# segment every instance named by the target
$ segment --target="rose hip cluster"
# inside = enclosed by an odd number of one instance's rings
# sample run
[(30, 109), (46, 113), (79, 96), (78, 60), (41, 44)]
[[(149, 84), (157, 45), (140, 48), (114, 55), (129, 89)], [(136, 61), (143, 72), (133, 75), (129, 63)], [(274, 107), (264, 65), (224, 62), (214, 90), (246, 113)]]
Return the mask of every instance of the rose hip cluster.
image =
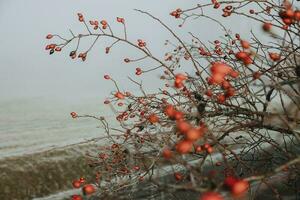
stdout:
[(294, 11), (291, 4), (287, 1), (285, 1), (284, 4), (285, 9), (281, 10), (279, 13), (279, 15), (281, 19), (284, 24), (283, 28), (286, 29), (293, 24), (300, 21), (300, 10), (296, 10)]
[(231, 194), (235, 197), (240, 197), (242, 196), (248, 191), (249, 185), (248, 181), (247, 181), (243, 179), (239, 179), (232, 176), (229, 176), (225, 178), (224, 183), (224, 187), (229, 190), (230, 190)]
[[(211, 63), (210, 72), (211, 70), (211, 76), (207, 78), (208, 84), (213, 85), (218, 85), (222, 87), (225, 91), (225, 95), (221, 93), (217, 95), (217, 99), (219, 103), (224, 103), (226, 99), (235, 95), (235, 90), (233, 87), (230, 83), (228, 77), (236, 78), (239, 76), (239, 72), (236, 71), (231, 68), (228, 64), (221, 62), (215, 62)], [(211, 92), (210, 90), (206, 92), (207, 96), (211, 96)]]
[(146, 47), (146, 42), (141, 39), (138, 39), (137, 42), (138, 42), (138, 46), (142, 48), (142, 47)]
[(177, 8), (177, 9), (171, 12), (170, 15), (176, 18), (180, 18), (180, 17), (183, 12), (180, 8)]
[[(230, 191), (232, 196), (239, 199), (243, 197), (247, 192), (249, 188), (249, 185), (248, 181), (242, 179), (238, 179), (231, 176), (227, 177), (226, 178), (223, 184), (224, 188)], [(225, 199), (220, 193), (211, 191), (203, 194), (199, 200), (225, 200)]]
[(93, 29), (96, 30), (99, 28), (99, 22), (96, 20), (92, 21), (94, 20), (90, 20), (89, 22), (92, 27), (93, 25)]
[[(49, 50), (49, 54), (51, 55), (52, 54), (56, 51), (57, 52), (59, 52), (63, 49), (60, 47), (56, 45), (58, 44), (48, 44), (47, 46), (46, 44), (45, 50)], [(48, 38), (49, 38), (49, 39), (53, 37), (51, 34), (49, 34), (45, 37)]]
[(174, 87), (179, 88), (177, 89), (184, 87), (184, 81), (187, 80), (187, 76), (183, 74), (180, 73), (176, 75), (175, 78)]
[[(104, 34), (104, 31), (109, 25), (107, 21), (105, 20), (101, 20), (100, 22), (97, 20), (90, 20), (89, 23), (92, 27), (94, 30), (103, 29), (102, 31)], [(54, 53), (54, 52), (58, 52), (62, 51), (62, 49), (68, 42), (64, 44), (50, 44), (46, 45), (45, 50), (49, 50), (49, 53), (50, 55)], [(78, 58), (79, 58), (83, 61), (85, 61), (87, 56), (88, 51), (86, 51), (78, 54)], [(87, 26), (85, 19), (82, 13), (77, 13), (78, 18), (79, 22), (81, 22), (83, 23)], [(74, 59), (77, 57), (77, 49), (75, 50), (70, 52), (69, 56), (73, 59)], [(124, 26), (125, 28), (125, 19), (120, 17), (117, 17), (116, 20), (118, 23), (122, 23)], [(47, 36), (46, 34), (46, 39), (50, 40), (51, 39), (55, 36), (57, 36), (61, 39), (63, 39), (62, 37), (58, 36), (59, 35), (48, 34)], [(138, 45), (141, 47), (145, 47), (146, 45), (147, 44), (143, 41), (142, 40), (138, 40)], [(106, 47), (104, 51), (108, 54), (110, 50), (111, 47)], [(78, 36), (79, 38), (82, 36)], [(64, 39), (66, 41), (68, 40), (66, 40)]]
[(235, 52), (235, 56), (237, 60), (242, 62), (243, 64), (247, 66), (253, 63), (253, 60), (251, 56), (252, 56), (252, 53), (250, 49), (251, 46), (249, 42), (245, 40), (243, 40), (241, 39), (239, 34), (236, 34), (235, 36), (238, 41), (239, 41), (241, 46), (244, 49), (242, 50), (241, 50), (236, 53)]
[[(92, 194), (96, 192), (96, 189), (94, 185), (90, 184), (85, 184), (85, 180), (82, 176), (80, 179), (76, 180), (73, 181), (72, 184), (75, 189), (82, 188), (82, 193), (86, 196), (92, 195)], [(82, 195), (72, 195), (72, 200), (83, 200), (83, 199)]]
[(244, 51), (240, 51), (236, 53), (235, 56), (237, 60), (242, 61), (242, 62), (244, 65), (248, 65), (253, 63), (253, 61), (251, 57), (251, 53), (249, 52)]
[(221, 4), (216, 0), (213, 0), (211, 1), (214, 6), (215, 9), (218, 9), (219, 8)]
[[(181, 154), (186, 154), (192, 151), (194, 144), (197, 140), (201, 139), (207, 130), (206, 126), (202, 123), (199, 127), (196, 127), (189, 123), (188, 121), (184, 120), (184, 113), (180, 111), (179, 111), (172, 105), (167, 105), (164, 110), (165, 115), (169, 117), (170, 119), (175, 120), (176, 120), (176, 127), (179, 133), (179, 134), (183, 136), (182, 140), (178, 141), (175, 147), (177, 152)], [(166, 159), (168, 156), (166, 152), (165, 151), (164, 156)]]

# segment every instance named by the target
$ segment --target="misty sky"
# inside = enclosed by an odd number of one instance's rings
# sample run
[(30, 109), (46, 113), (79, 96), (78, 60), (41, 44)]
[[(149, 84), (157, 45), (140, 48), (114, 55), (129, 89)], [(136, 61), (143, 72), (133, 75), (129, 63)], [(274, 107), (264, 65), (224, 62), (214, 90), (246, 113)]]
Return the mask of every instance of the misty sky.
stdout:
[[(187, 39), (187, 32), (191, 31), (205, 41), (214, 39), (221, 34), (219, 27), (206, 21), (187, 23), (184, 29), (177, 28), (178, 22), (168, 14), (177, 7), (186, 8), (192, 7), (196, 2), (192, 0), (166, 0), (162, 1), (132, 0), (111, 0), (107, 1), (99, 0), (53, 0), (49, 1), (35, 0), (0, 0), (0, 7), (0, 59), (0, 94), (2, 99), (30, 97), (67, 98), (82, 97), (88, 95), (94, 95), (103, 98), (113, 89), (113, 85), (103, 79), (103, 75), (107, 73), (118, 79), (124, 88), (133, 86), (128, 85), (127, 75), (134, 76), (134, 70), (138, 64), (129, 65), (123, 63), (123, 59), (128, 56), (140, 55), (125, 45), (121, 45), (113, 49), (111, 55), (105, 55), (104, 49), (108, 43), (102, 40), (98, 42), (84, 63), (79, 60), (72, 60), (67, 56), (75, 44), (58, 54), (50, 56), (44, 49), (47, 42), (45, 36), (49, 33), (57, 33), (66, 37), (70, 37), (69, 28), (75, 33), (86, 33), (85, 29), (77, 20), (76, 12), (84, 13), (86, 19), (107, 19), (112, 25), (116, 32), (121, 33), (121, 26), (115, 22), (115, 18), (119, 16), (124, 17), (128, 25), (129, 40), (135, 41), (140, 38), (146, 40), (149, 47), (157, 57), (162, 58), (165, 52), (163, 43), (165, 39), (174, 39), (160, 25), (148, 17), (132, 9), (136, 8), (148, 11), (161, 19), (174, 28), (175, 32)], [(232, 19), (224, 23), (231, 24), (233, 29), (238, 30), (250, 29), (248, 24), (243, 24), (238, 20)], [(148, 77), (152, 77), (149, 85), (154, 86), (153, 77), (157, 78), (158, 72), (154, 72)], [(85, 45), (90, 45), (91, 41), (86, 41)], [(82, 51), (87, 47), (83, 45)], [(145, 67), (142, 62), (140, 67)]]

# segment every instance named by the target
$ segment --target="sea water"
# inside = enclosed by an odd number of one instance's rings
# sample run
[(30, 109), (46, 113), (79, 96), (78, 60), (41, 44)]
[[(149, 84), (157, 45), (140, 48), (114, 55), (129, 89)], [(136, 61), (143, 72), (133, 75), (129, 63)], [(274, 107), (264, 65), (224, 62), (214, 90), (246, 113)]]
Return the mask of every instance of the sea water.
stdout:
[(105, 116), (109, 122), (114, 123), (114, 115), (110, 108), (104, 105), (101, 100), (94, 97), (89, 97), (76, 101), (58, 100), (54, 98), (50, 99), (41, 97), (29, 97), (26, 98), (0, 99), (0, 159), (8, 157), (17, 156), (34, 153), (81, 142), (94, 138), (103, 136), (103, 129), (99, 127), (101, 125), (97, 120), (84, 118), (72, 119), (69, 112), (75, 111), (79, 114), (89, 114), (97, 116)]

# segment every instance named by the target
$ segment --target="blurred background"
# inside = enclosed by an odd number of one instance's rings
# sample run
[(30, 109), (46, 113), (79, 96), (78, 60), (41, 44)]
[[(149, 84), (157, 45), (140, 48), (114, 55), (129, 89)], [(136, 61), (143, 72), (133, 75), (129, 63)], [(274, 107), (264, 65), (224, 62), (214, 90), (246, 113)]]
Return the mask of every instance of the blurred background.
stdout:
[[(69, 113), (73, 111), (83, 114), (89, 114), (106, 117), (114, 125), (114, 116), (109, 107), (104, 106), (103, 102), (115, 88), (111, 82), (103, 79), (104, 74), (108, 74), (118, 81), (125, 91), (136, 90), (136, 86), (130, 83), (127, 76), (143, 81), (147, 92), (160, 87), (160, 81), (152, 81), (159, 78), (159, 71), (155, 71), (143, 76), (135, 77), (135, 68), (140, 67), (146, 69), (151, 67), (151, 61), (129, 64), (124, 64), (123, 59), (127, 57), (137, 58), (140, 54), (134, 50), (123, 44), (115, 46), (107, 56), (104, 49), (112, 41), (99, 40), (84, 62), (78, 59), (73, 60), (69, 58), (69, 52), (73, 50), (76, 44), (72, 43), (60, 53), (55, 53), (50, 56), (48, 52), (44, 50), (49, 41), (44, 38), (48, 33), (59, 34), (67, 38), (71, 37), (69, 29), (75, 34), (86, 33), (86, 29), (77, 19), (77, 12), (82, 13), (86, 20), (99, 20), (106, 19), (111, 25), (115, 33), (122, 35), (122, 26), (115, 22), (116, 17), (124, 17), (128, 28), (128, 38), (135, 43), (138, 38), (146, 41), (149, 48), (156, 57), (163, 59), (164, 55), (169, 49), (164, 46), (165, 39), (176, 41), (163, 27), (147, 16), (134, 11), (135, 8), (148, 11), (171, 27), (184, 41), (190, 42), (189, 30), (204, 41), (212, 41), (218, 38), (222, 34), (221, 29), (218, 25), (202, 19), (196, 23), (192, 20), (186, 23), (182, 29), (178, 27), (180, 22), (169, 15), (170, 11), (180, 8), (184, 9), (195, 6), (197, 2), (190, 0), (168, 0), (160, 1), (132, 0), (128, 1), (114, 0), (107, 1), (95, 0), (53, 0), (49, 1), (33, 0), (0, 0), (0, 7), (0, 146), (0, 164), (6, 163), (5, 159), (10, 159), (34, 155), (39, 152), (81, 142), (93, 138), (101, 136), (102, 132), (95, 121), (86, 119), (78, 120), (71, 119)], [(244, 23), (234, 17), (229, 20), (223, 19), (224, 23), (230, 27), (233, 32), (248, 33), (253, 25)], [(88, 39), (82, 42), (80, 50), (85, 51), (93, 41)], [(211, 15), (220, 18), (221, 9)]]
[[(140, 38), (144, 39), (150, 48), (159, 58), (163, 58), (164, 52), (164, 42), (170, 35), (165, 31), (158, 24), (148, 17), (132, 10), (136, 8), (149, 11), (176, 28), (178, 23), (169, 16), (169, 12), (178, 7), (189, 7), (193, 5), (193, 1), (158, 1), (154, 2), (133, 0), (129, 2), (115, 0), (111, 1), (76, 1), (66, 0), (42, 1), (32, 0), (24, 1), (12, 0), (8, 1), (2, 0), (0, 4), (0, 42), (1, 46), (0, 51), (0, 131), (0, 157), (29, 153), (80, 141), (98, 136), (101, 132), (94, 121), (88, 120), (72, 120), (69, 115), (72, 110), (81, 114), (91, 114), (107, 116), (113, 116), (109, 108), (104, 106), (103, 102), (110, 92), (115, 89), (112, 83), (103, 79), (103, 74), (109, 74), (117, 80), (127, 90), (135, 89), (134, 85), (129, 83), (127, 76), (135, 77), (135, 69), (137, 64), (124, 64), (123, 59), (127, 57), (139, 55), (132, 49), (125, 45), (120, 45), (112, 49), (110, 54), (106, 56), (104, 48), (112, 41), (99, 40), (89, 55), (87, 61), (73, 60), (69, 58), (69, 52), (73, 50), (76, 44), (71, 44), (61, 52), (50, 56), (44, 49), (48, 41), (44, 38), (48, 33), (59, 34), (67, 38), (71, 36), (69, 28), (76, 34), (86, 33), (86, 29), (77, 19), (77, 13), (82, 12), (87, 20), (94, 19), (100, 20), (105, 19), (112, 25), (115, 32), (122, 34), (122, 27), (115, 20), (117, 16), (124, 17), (128, 26), (129, 39), (135, 41)], [(88, 48), (92, 41), (88, 39), (82, 42), (81, 48), (82, 52)], [(157, 78), (156, 72), (147, 75), (148, 81), (153, 77)], [(151, 87), (155, 87), (154, 83), (159, 82), (151, 82)], [(143, 81), (147, 84), (147, 80)]]

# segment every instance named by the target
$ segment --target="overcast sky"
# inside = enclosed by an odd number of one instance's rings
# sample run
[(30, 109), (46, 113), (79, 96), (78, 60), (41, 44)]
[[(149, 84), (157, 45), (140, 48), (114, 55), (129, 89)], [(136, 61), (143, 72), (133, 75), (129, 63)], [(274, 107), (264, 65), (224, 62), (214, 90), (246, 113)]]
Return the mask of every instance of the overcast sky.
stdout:
[[(105, 97), (114, 86), (102, 78), (104, 74), (108, 73), (120, 80), (124, 89), (128, 86), (127, 75), (134, 76), (134, 70), (137, 64), (127, 65), (123, 63), (123, 59), (128, 56), (136, 55), (135, 51), (123, 45), (113, 49), (111, 55), (104, 55), (105, 41), (99, 41), (84, 63), (78, 60), (72, 60), (67, 56), (72, 48), (51, 56), (44, 50), (46, 43), (45, 36), (49, 33), (57, 33), (70, 37), (69, 28), (75, 33), (84, 33), (85, 29), (77, 20), (76, 13), (80, 12), (84, 14), (86, 19), (106, 19), (112, 24), (116, 32), (121, 32), (121, 26), (115, 22), (115, 18), (119, 16), (124, 17), (128, 25), (129, 38), (134, 41), (140, 38), (145, 39), (150, 49), (160, 58), (164, 55), (164, 40), (172, 38), (161, 26), (148, 17), (133, 10), (137, 8), (148, 11), (161, 19), (174, 28), (175, 32), (187, 38), (187, 32), (191, 31), (204, 40), (212, 40), (220, 34), (220, 28), (205, 21), (188, 23), (184, 29), (177, 28), (178, 22), (168, 14), (177, 7), (188, 8), (195, 5), (196, 1), (192, 0), (126, 0), (55, 0), (47, 1), (41, 0), (0, 0), (0, 81), (1, 98), (7, 99), (18, 97), (34, 97), (59, 98), (90, 95)], [(243, 24), (238, 20), (232, 20), (225, 22), (231, 25), (234, 30), (250, 29), (249, 24)], [(151, 76), (156, 77), (158, 73), (154, 72)], [(142, 62), (140, 67), (145, 67)]]

